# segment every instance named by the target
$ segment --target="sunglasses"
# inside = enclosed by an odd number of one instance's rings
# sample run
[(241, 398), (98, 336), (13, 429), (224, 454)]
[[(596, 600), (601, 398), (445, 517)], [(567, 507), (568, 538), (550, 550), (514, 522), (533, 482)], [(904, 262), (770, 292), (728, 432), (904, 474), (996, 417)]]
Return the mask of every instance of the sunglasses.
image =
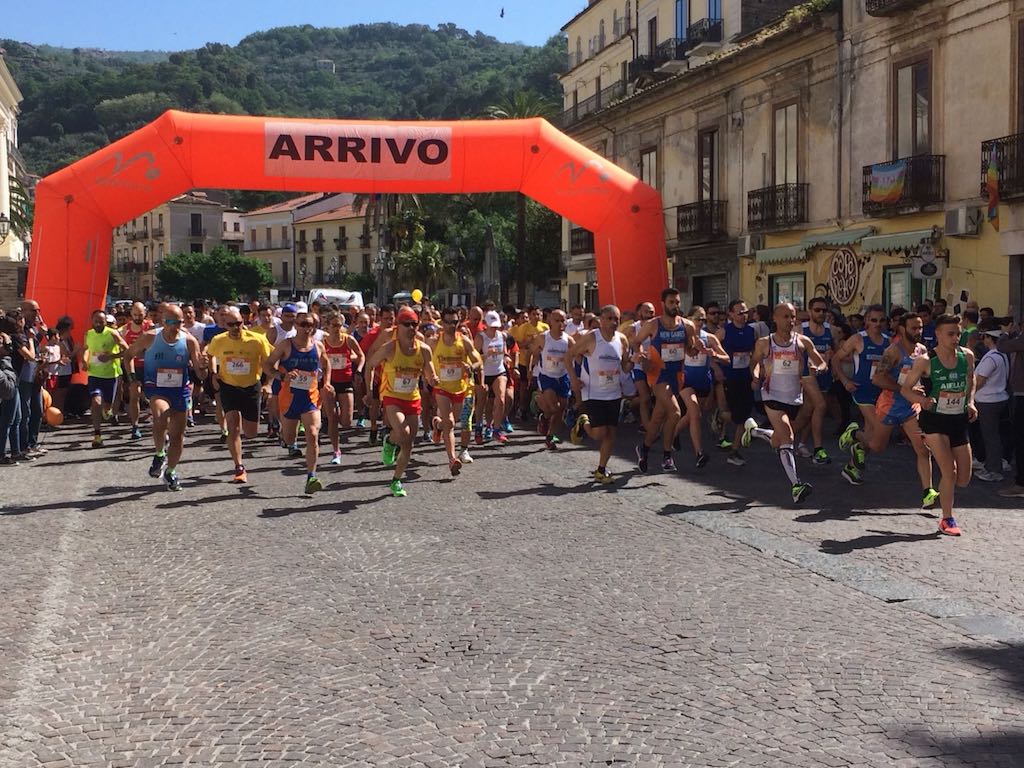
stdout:
[(225, 323), (225, 326), (229, 328), (234, 328), (239, 327), (243, 324), (242, 323), (238, 321), (234, 321), (236, 322), (229, 322)]
[(315, 327), (315, 323), (306, 321), (308, 322), (303, 322), (296, 324), (300, 327), (305, 328), (311, 328)]
[(876, 323), (880, 324), (884, 322), (884, 318), (869, 318), (868, 317), (867, 322)]
[(180, 325), (182, 320), (175, 318), (165, 318), (163, 321), (164, 325), (173, 326)]
[(405, 328), (416, 328), (418, 324), (418, 323), (409, 321), (411, 322), (404, 322), (400, 323), (401, 326)]

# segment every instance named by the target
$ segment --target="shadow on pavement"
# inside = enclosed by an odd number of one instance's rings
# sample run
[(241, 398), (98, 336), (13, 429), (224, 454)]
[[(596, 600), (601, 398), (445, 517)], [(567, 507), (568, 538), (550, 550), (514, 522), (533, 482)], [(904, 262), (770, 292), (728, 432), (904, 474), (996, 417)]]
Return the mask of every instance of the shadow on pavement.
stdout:
[(823, 553), (837, 555), (848, 554), (857, 550), (872, 549), (892, 544), (925, 541), (934, 541), (943, 537), (938, 531), (919, 534), (868, 529), (868, 534), (844, 541), (832, 540), (825, 540), (821, 542), (820, 549)]
[(927, 519), (938, 520), (937, 514), (924, 510), (916, 512), (910, 511), (870, 510), (848, 506), (831, 505), (822, 508), (817, 512), (801, 515), (794, 518), (794, 522), (809, 523), (817, 523), (846, 520), (857, 517), (867, 517), (918, 516)]

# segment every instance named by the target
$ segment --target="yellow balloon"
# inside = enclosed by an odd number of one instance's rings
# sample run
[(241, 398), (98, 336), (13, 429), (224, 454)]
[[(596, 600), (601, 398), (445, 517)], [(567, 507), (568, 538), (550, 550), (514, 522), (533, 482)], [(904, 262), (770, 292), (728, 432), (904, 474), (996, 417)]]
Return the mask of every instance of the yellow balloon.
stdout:
[(416, 288), (411, 293), (411, 297), (415, 303), (419, 303), (423, 299), (423, 294), (420, 289)]

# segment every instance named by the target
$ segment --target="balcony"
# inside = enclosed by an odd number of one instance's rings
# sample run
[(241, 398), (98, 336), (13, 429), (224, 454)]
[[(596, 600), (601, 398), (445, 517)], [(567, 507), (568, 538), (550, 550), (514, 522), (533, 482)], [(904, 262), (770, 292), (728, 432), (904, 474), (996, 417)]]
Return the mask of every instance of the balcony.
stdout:
[(152, 230), (152, 237), (155, 239), (160, 239), (164, 237), (165, 231), (163, 227), (157, 227)]
[(594, 234), (590, 231), (579, 227), (575, 227), (570, 230), (570, 254), (574, 256), (594, 253)]
[(722, 19), (705, 18), (688, 27), (686, 41), (690, 56), (707, 56), (721, 48), (723, 35), (723, 24)]
[(657, 46), (654, 57), (654, 66), (658, 71), (675, 72), (686, 68), (687, 39), (670, 38)]
[(1007, 200), (1024, 197), (1024, 133), (985, 141), (981, 144), (981, 181), (980, 192), (983, 197), (988, 197), (987, 176), (990, 162), (994, 160), (998, 181), (998, 192), (1000, 200)]
[(725, 216), (727, 205), (726, 201), (716, 200), (705, 200), (694, 203), (683, 205), (677, 207), (677, 239), (682, 242), (696, 243), (707, 242), (723, 239), (726, 235)]
[(862, 197), (864, 214), (872, 216), (891, 216), (917, 211), (928, 205), (943, 203), (944, 197), (944, 155), (930, 155), (923, 154), (898, 159), (891, 162), (863, 166), (863, 188)]
[(144, 229), (142, 230), (134, 230), (127, 235), (127, 241), (136, 241), (141, 240), (148, 239), (148, 231)]
[(808, 221), (808, 183), (795, 183), (778, 185), (750, 191), (748, 197), (747, 223), (750, 230), (760, 230), (784, 227)]
[(207, 230), (203, 228), (190, 228), (188, 235), (191, 238), (205, 238), (207, 235)]
[(313, 250), (315, 252), (323, 252), (325, 240), (322, 238), (316, 238), (312, 240)]
[(334, 242), (336, 250), (341, 251), (346, 250), (348, 246), (348, 236), (342, 237), (334, 238)]
[(360, 247), (365, 248), (371, 247), (371, 237), (367, 232), (359, 236), (359, 241)]
[(868, 15), (879, 17), (893, 16), (905, 10), (908, 10), (922, 4), (922, 0), (865, 0), (865, 10)]
[(633, 82), (644, 75), (648, 75), (654, 72), (656, 67), (655, 58), (651, 56), (639, 56), (631, 61), (627, 68), (627, 78), (629, 82)]
[(613, 23), (613, 37), (616, 41), (629, 35), (632, 31), (632, 19), (628, 17), (616, 19)]
[(296, 249), (298, 253), (308, 253), (308, 242), (304, 239), (300, 239), (296, 241)]

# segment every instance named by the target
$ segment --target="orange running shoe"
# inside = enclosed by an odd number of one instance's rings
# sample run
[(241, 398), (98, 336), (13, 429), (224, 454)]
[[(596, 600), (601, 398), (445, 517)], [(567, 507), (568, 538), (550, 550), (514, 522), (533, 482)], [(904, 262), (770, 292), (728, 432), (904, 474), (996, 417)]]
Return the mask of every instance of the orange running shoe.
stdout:
[(458, 457), (449, 462), (450, 474), (454, 477), (459, 475), (462, 467), (462, 462)]
[(433, 444), (437, 445), (441, 443), (442, 437), (440, 426), (441, 426), (441, 418), (435, 415), (432, 420), (432, 432), (431, 439)]
[(236, 468), (235, 475), (232, 482), (239, 483), (247, 483), (247, 473), (243, 465)]
[(948, 518), (941, 518), (939, 525), (939, 530), (941, 534), (952, 536), (960, 536), (961, 532), (953, 516)]

